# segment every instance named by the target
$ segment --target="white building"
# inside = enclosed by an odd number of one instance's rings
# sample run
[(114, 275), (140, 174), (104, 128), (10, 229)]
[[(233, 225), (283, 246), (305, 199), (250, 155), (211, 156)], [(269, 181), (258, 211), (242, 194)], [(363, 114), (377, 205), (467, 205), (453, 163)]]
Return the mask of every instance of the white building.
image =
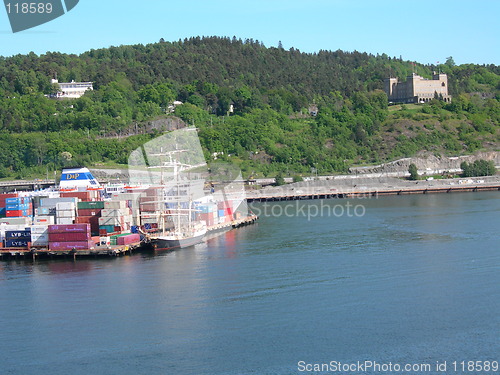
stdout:
[(52, 84), (57, 84), (59, 87), (58, 91), (53, 97), (60, 99), (74, 99), (79, 98), (84, 95), (87, 90), (93, 90), (93, 82), (78, 82), (72, 81), (68, 83), (61, 83), (56, 79), (52, 79)]

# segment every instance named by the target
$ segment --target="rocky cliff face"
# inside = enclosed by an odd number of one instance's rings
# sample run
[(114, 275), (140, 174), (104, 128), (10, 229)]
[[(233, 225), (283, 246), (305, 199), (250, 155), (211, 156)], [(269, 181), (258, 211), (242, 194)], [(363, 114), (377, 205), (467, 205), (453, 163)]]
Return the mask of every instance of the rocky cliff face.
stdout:
[(350, 173), (364, 174), (373, 173), (407, 172), (410, 164), (414, 163), (420, 171), (428, 170), (435, 171), (452, 171), (460, 169), (460, 164), (464, 161), (470, 163), (480, 159), (489, 160), (493, 160), (497, 166), (500, 165), (500, 152), (494, 151), (489, 151), (487, 152), (480, 152), (473, 155), (469, 155), (454, 157), (450, 157), (436, 156), (432, 154), (422, 154), (416, 157), (400, 159), (395, 161), (376, 166), (360, 167), (354, 167), (349, 169)]

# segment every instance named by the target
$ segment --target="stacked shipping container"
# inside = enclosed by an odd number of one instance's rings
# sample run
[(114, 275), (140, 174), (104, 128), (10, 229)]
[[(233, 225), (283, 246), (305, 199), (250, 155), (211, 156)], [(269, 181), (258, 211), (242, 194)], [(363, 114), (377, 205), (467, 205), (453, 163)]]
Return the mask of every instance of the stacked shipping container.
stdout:
[(73, 224), (76, 218), (76, 202), (57, 202), (56, 205), (56, 220), (57, 224), (68, 225)]
[(5, 231), (4, 239), (5, 247), (10, 248), (28, 248), (31, 241), (31, 231), (28, 227), (27, 229), (20, 231), (19, 230), (13, 231)]
[(75, 224), (71, 225), (50, 225), (48, 228), (49, 248), (52, 250), (66, 251), (77, 250), (87, 250), (92, 249), (96, 246), (92, 240), (89, 224)]
[(33, 214), (33, 206), (32, 201), (30, 197), (6, 197), (3, 203), (4, 207), (5, 217), (31, 217)]
[(101, 217), (101, 213), (104, 207), (104, 201), (84, 201), (82, 202), (78, 202), (78, 215), (76, 219), (76, 223), (85, 224), (90, 224), (91, 228), (91, 233), (94, 235), (99, 235), (99, 218)]

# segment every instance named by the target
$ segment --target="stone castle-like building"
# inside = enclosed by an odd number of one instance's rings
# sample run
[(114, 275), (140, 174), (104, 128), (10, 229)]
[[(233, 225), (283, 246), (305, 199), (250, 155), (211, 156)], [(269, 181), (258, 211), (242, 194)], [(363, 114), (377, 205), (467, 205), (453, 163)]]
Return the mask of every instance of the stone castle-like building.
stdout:
[(437, 94), (439, 98), (447, 102), (451, 102), (451, 97), (448, 93), (448, 83), (446, 74), (438, 74), (434, 73), (432, 79), (426, 79), (414, 73), (412, 75), (408, 76), (406, 82), (398, 82), (398, 78), (389, 78), (385, 80), (385, 91), (388, 97), (389, 102), (398, 103), (424, 103), (433, 99)]

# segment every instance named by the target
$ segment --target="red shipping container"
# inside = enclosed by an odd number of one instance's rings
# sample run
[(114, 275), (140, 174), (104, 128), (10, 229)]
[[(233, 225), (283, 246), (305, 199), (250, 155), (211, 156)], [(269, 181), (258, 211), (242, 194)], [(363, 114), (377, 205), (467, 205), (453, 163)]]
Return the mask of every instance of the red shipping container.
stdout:
[(93, 233), (98, 233), (99, 231), (99, 217), (97, 216), (80, 216), (76, 218), (76, 223), (80, 224), (84, 224), (86, 223), (90, 224), (92, 234)]
[(74, 249), (77, 250), (87, 250), (91, 249), (95, 247), (95, 245), (94, 241), (90, 240), (86, 241), (64, 242), (49, 242), (49, 248), (50, 250), (61, 251), (69, 251)]
[(4, 193), (0, 195), (0, 197), (5, 198), (15, 198), (19, 197), (19, 193), (17, 192), (13, 193)]
[(78, 215), (81, 216), (95, 216), (100, 217), (102, 209), (78, 209)]
[[(29, 215), (29, 210), (6, 210), (6, 217), (25, 217)], [(26, 213), (27, 211), (27, 215), (24, 215), (23, 212)]]
[(91, 237), (90, 233), (86, 233), (82, 232), (78, 233), (73, 233), (69, 232), (71, 233), (49, 233), (49, 242), (71, 242), (88, 241)]
[(19, 193), (6, 193), (4, 194), (0, 194), (0, 207), (6, 207), (6, 199), (11, 198), (17, 198), (19, 197)]
[(225, 216), (231, 216), (232, 214), (232, 208), (228, 207), (226, 208), (225, 209)]
[(130, 235), (118, 237), (117, 240), (117, 245), (126, 245), (140, 242), (140, 235), (138, 234), (130, 234)]
[(90, 232), (90, 224), (70, 224), (66, 225), (49, 225), (48, 229), (49, 233), (69, 233), (82, 232), (86, 232), (86, 233)]

